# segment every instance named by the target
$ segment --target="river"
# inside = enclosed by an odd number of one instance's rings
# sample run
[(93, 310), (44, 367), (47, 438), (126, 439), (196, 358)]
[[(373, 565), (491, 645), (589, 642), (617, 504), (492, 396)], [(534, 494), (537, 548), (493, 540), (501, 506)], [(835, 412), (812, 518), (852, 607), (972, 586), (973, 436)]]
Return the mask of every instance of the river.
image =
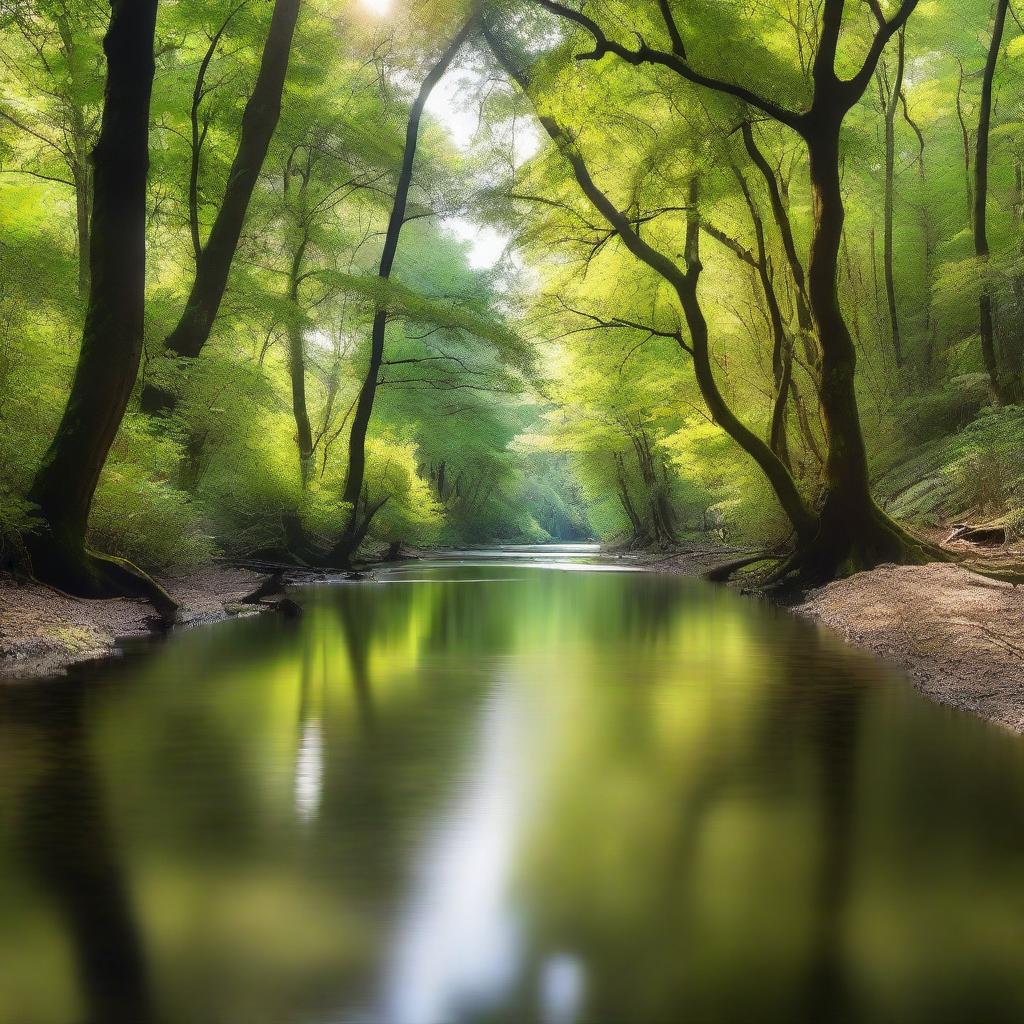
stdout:
[(604, 569), (584, 547), (468, 552), (388, 570), (375, 582), (314, 587), (298, 595), (307, 612), (298, 623), (263, 617), (184, 631), (63, 679), (0, 688), (0, 1024), (659, 1024), (792, 1021), (1005, 1022), (1024, 1020), (1024, 742), (929, 702), (882, 666), (774, 607), (693, 581)]

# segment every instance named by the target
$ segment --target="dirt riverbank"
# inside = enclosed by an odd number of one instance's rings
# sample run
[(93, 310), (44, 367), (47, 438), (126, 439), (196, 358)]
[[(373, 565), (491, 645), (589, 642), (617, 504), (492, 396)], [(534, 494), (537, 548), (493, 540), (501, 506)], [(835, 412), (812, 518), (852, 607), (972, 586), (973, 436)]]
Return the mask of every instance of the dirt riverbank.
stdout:
[(831, 584), (809, 596), (796, 610), (836, 632), (849, 642), (872, 651), (905, 671), (919, 690), (941, 703), (982, 716), (1017, 732), (1024, 732), (1024, 590), (980, 576), (954, 565), (932, 564), (923, 566), (885, 566)]
[[(60, 674), (75, 664), (113, 655), (120, 639), (146, 636), (158, 631), (150, 605), (130, 600), (80, 601), (38, 584), (18, 582), (9, 576), (0, 575), (0, 679)], [(179, 625), (187, 626), (228, 618), (227, 606), (252, 592), (262, 577), (259, 573), (224, 567), (208, 567), (182, 578), (160, 578), (160, 582), (180, 604)]]

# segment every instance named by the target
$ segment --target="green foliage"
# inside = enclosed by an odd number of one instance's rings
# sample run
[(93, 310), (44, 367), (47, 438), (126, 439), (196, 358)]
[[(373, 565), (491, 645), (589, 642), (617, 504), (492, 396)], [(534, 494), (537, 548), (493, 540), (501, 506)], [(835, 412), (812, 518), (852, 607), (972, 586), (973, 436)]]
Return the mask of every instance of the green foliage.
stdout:
[[(763, 281), (751, 265), (763, 230), (764, 255), (795, 361), (784, 421), (790, 470), (809, 506), (821, 497), (823, 444), (814, 333), (800, 322), (799, 293), (764, 182), (737, 129), (746, 120), (776, 179), (804, 270), (814, 217), (806, 151), (793, 134), (731, 97), (693, 85), (663, 66), (574, 59), (591, 37), (524, 0), (494, 0), (516, 52), (533, 63), (532, 106), (510, 87), (477, 37), (460, 58), (465, 110), (479, 122), (472, 140), (456, 141), (436, 112), (422, 126), (409, 211), (391, 280), (378, 276), (381, 246), (405, 143), (410, 99), (467, 5), (422, 0), (403, 6), (403, 22), (375, 21), (353, 4), (334, 9), (303, 5), (279, 126), (256, 189), (218, 321), (200, 359), (167, 359), (163, 341), (182, 313), (194, 270), (189, 181), (195, 156), (196, 227), (203, 245), (220, 205), (273, 5), (172, 0), (161, 4), (151, 146), (145, 381), (176, 396), (174, 415), (154, 423), (131, 409), (102, 478), (92, 515), (90, 542), (157, 571), (226, 556), (332, 546), (352, 511), (343, 501), (351, 421), (368, 362), (371, 321), (380, 307), (388, 311), (384, 361), (369, 434), (366, 502), (381, 505), (368, 541), (424, 544), (585, 538), (667, 545), (699, 532), (764, 544), (784, 541), (790, 529), (761, 473), (709, 416), (696, 383), (678, 296), (620, 242), (568, 173), (564, 156), (537, 136), (536, 110), (558, 119), (600, 187), (649, 243), (680, 266), (688, 213), (701, 222), (701, 300), (708, 321), (712, 366), (722, 396), (757, 437), (769, 438), (778, 371)], [(1010, 380), (1024, 362), (1021, 36), (1012, 26), (998, 64), (989, 210), (990, 258), (976, 256), (971, 218), (979, 87), (990, 27), (988, 3), (921, 2), (908, 27), (906, 87), (896, 122), (893, 264), (901, 352), (897, 355), (885, 292), (883, 96), (896, 71), (893, 46), (844, 129), (842, 173), (848, 211), (837, 288), (858, 349), (858, 395), (877, 492), (897, 516), (936, 522), (969, 514), (1010, 517), (1024, 504), (1017, 411), (994, 410), (979, 341), (979, 296), (987, 290), (996, 308), (999, 371)], [(0, 559), (33, 524), (25, 494), (65, 406), (82, 329), (82, 218), (89, 196), (87, 161), (102, 104), (102, 9), (79, 1), (28, 0), (7, 6), (0, 24), (4, 88), (0, 108)], [(667, 6), (695, 65), (799, 111), (812, 96), (811, 61), (818, 37), (815, 4), (591, 0), (585, 8), (622, 45), (668, 46)], [(877, 26), (869, 4), (847, 5), (838, 62), (844, 74), (855, 71)], [(508, 241), (504, 257), (485, 269), (463, 236), (482, 227)], [(303, 416), (313, 450), (299, 462)], [(690, 180), (700, 180), (699, 210), (690, 211)], [(203, 85), (191, 123), (199, 68), (209, 56)]]
[(143, 467), (126, 463), (109, 467), (96, 494), (90, 521), (90, 541), (97, 550), (127, 558), (146, 570), (161, 572), (193, 568), (209, 560), (215, 552), (213, 540), (204, 534), (202, 520), (190, 496), (178, 489), (150, 478)]

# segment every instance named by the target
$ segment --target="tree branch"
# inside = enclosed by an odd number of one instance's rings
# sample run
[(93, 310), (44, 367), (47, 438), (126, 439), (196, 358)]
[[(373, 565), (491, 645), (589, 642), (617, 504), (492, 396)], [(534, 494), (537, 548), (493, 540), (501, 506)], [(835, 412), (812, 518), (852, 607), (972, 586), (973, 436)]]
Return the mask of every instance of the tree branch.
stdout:
[[(638, 49), (633, 50), (609, 38), (595, 21), (583, 13), (554, 0), (534, 0), (543, 8), (580, 26), (593, 37), (595, 44), (594, 52), (577, 55), (577, 60), (599, 60), (611, 52), (632, 65), (654, 64), (670, 69), (691, 83), (734, 98), (757, 108), (770, 117), (796, 130), (800, 130), (805, 115), (791, 111), (741, 85), (712, 77), (696, 70), (677, 50), (673, 52), (654, 49), (640, 36)], [(683, 43), (680, 37), (673, 39), (673, 48)]]
[[(885, 48), (894, 35), (904, 27), (918, 4), (919, 0), (903, 0), (897, 13), (887, 21), (882, 16), (879, 29), (875, 36), (862, 68), (852, 79), (843, 83), (852, 97), (850, 103), (856, 102), (867, 88)], [(877, 0), (874, 0), (874, 6), (877, 7)], [(882, 13), (878, 10), (876, 16)]]

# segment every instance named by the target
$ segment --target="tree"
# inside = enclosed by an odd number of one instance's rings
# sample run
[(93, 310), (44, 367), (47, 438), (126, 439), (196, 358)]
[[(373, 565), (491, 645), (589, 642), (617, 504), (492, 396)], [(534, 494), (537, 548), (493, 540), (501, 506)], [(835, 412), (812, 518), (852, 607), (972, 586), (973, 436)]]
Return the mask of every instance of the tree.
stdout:
[[(193, 141), (190, 195), (191, 233), (197, 256), (193, 283), (181, 317), (165, 342), (166, 351), (176, 357), (197, 358), (208, 340), (223, 299), (230, 271), (251, 199), (279, 119), (292, 42), (302, 0), (275, 0), (258, 75), (242, 118), (238, 145), (218, 212), (205, 246), (200, 244), (195, 205), (195, 182), (198, 169), (198, 100), (202, 95), (207, 59), (200, 65), (192, 111)], [(174, 407), (173, 394), (149, 384), (144, 390), (141, 401), (144, 412), (155, 413)], [(212, 54), (219, 36), (215, 36), (207, 53)]]
[(983, 276), (980, 299), (980, 336), (982, 353), (993, 396), (1001, 404), (1021, 398), (1021, 382), (1017, 381), (1013, 387), (1007, 386), (1001, 378), (995, 338), (995, 304), (990, 280), (988, 263), (991, 253), (988, 235), (988, 215), (990, 142), (994, 80), (1006, 22), (1009, 0), (996, 0), (995, 19), (983, 76), (976, 147), (974, 203), (974, 235), (975, 251), (981, 265)]
[(60, 426), (43, 460), (29, 494), (42, 519), (42, 529), (29, 539), (33, 570), (39, 578), (78, 595), (96, 597), (126, 594), (147, 597), (164, 617), (173, 617), (177, 606), (157, 584), (127, 561), (95, 554), (86, 548), (85, 537), (92, 499), (108, 453), (122, 421), (135, 381), (141, 356), (145, 298), (145, 241), (150, 99), (154, 73), (153, 53), (157, 0), (112, 0), (110, 22), (104, 41), (107, 69), (101, 130), (93, 156), (94, 189), (90, 254), (91, 283), (81, 350), (71, 392)]
[(16, 128), (24, 144), (20, 147), (15, 172), (73, 188), (75, 200), (79, 297), (86, 298), (89, 286), (89, 231), (92, 184), (89, 154), (95, 140), (100, 84), (92, 35), (98, 24), (95, 10), (89, 5), (47, 2), (33, 5), (19, 4), (5, 5), (4, 16), (17, 26), (20, 41), (4, 48), (3, 62), (18, 75), (21, 97), (12, 90), (0, 105), (0, 121)]
[[(872, 497), (855, 385), (856, 349), (839, 301), (838, 274), (846, 211), (841, 180), (841, 130), (847, 115), (866, 93), (887, 44), (906, 25), (918, 0), (903, 0), (893, 17), (886, 18), (878, 2), (869, 4), (876, 24), (866, 53), (852, 78), (841, 78), (836, 67), (843, 32), (845, 0), (824, 0), (819, 14), (817, 47), (810, 69), (810, 95), (804, 110), (793, 110), (747, 86), (706, 74), (691, 64), (681, 30), (668, 0), (658, 2), (670, 49), (652, 48), (642, 36), (635, 49), (610, 38), (594, 18), (554, 0), (536, 0), (537, 5), (583, 30), (594, 40), (595, 50), (581, 55), (578, 60), (600, 60), (611, 53), (632, 65), (668, 68), (690, 84), (733, 99), (797, 133), (807, 149), (814, 210), (808, 279), (810, 305), (822, 351), (819, 394), (828, 444), (824, 500), (814, 526), (805, 521), (798, 531), (803, 536), (791, 568), (805, 581), (823, 580), (890, 561), (923, 561), (936, 556), (884, 514)], [(786, 511), (800, 516), (795, 505)], [(717, 420), (722, 410), (711, 407)]]
[[(374, 505), (364, 506), (363, 494), (366, 460), (366, 439), (382, 368), (389, 311), (384, 301), (378, 301), (373, 320), (369, 363), (356, 405), (349, 438), (348, 468), (343, 499), (351, 508), (345, 532), (330, 554), (331, 563), (346, 565), (362, 541), (373, 517), (387, 499), (382, 499)], [(475, 28), (476, 14), (475, 9), (427, 73), (411, 106), (408, 121), (405, 148), (385, 237), (378, 274), (379, 280), (386, 285), (390, 280), (408, 208), (421, 122), (427, 101)]]
[(905, 73), (905, 28), (897, 33), (898, 48), (895, 70), (891, 70), (885, 61), (880, 62), (877, 75), (880, 102), (883, 113), (885, 144), (884, 225), (884, 250), (883, 255), (886, 297), (890, 323), (891, 341), (897, 370), (902, 369), (904, 362), (895, 280), (894, 253), (894, 221), (896, 154), (895, 124), (902, 98)]

